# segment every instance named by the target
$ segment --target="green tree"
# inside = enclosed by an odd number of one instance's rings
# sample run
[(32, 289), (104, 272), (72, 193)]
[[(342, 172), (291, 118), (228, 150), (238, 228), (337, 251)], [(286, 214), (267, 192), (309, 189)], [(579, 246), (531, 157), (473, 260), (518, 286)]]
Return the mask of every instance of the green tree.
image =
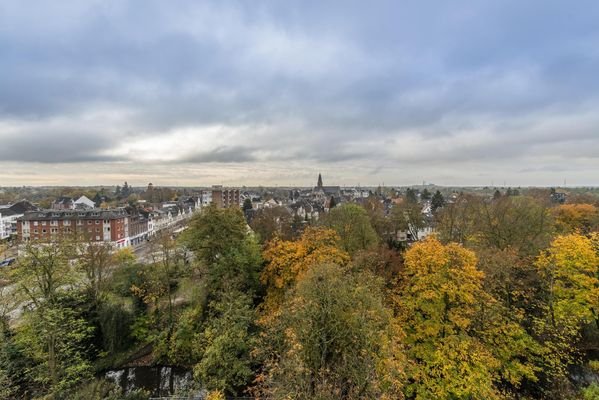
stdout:
[(197, 258), (206, 265), (214, 264), (222, 254), (231, 249), (239, 246), (248, 233), (246, 222), (241, 210), (236, 208), (219, 209), (214, 205), (210, 205), (199, 214), (195, 215), (190, 222), (189, 227), (182, 236), (182, 240), (185, 245), (195, 253)]
[(445, 206), (445, 200), (443, 196), (439, 190), (437, 190), (433, 196), (431, 200), (431, 210), (434, 212)]
[(254, 367), (250, 353), (256, 344), (256, 329), (254, 325), (255, 316), (251, 296), (233, 290), (222, 293), (219, 298), (211, 302), (209, 306), (209, 314), (203, 330), (196, 342), (197, 349), (193, 349), (198, 353), (200, 361), (194, 366), (194, 374), (207, 390), (220, 390), (230, 395), (238, 395), (247, 387), (254, 375)]
[(368, 249), (376, 245), (378, 241), (376, 233), (371, 224), (365, 209), (355, 204), (347, 203), (334, 208), (325, 219), (324, 224), (338, 233), (342, 249), (352, 255), (359, 251)]
[[(57, 395), (92, 377), (93, 370), (88, 358), (86, 344), (94, 329), (74, 308), (56, 303), (54, 304), (46, 304), (40, 309), (24, 314), (23, 323), (16, 332), (15, 340), (24, 351), (26, 355), (35, 361), (36, 365), (28, 372), (32, 379), (43, 387), (50, 394)], [(71, 303), (71, 299), (65, 298), (64, 301)]]
[(398, 334), (392, 321), (392, 313), (384, 304), (380, 280), (369, 273), (354, 275), (345, 268), (331, 264), (313, 265), (291, 293), (276, 318), (268, 320), (265, 328), (267, 333), (258, 350), (265, 359), (264, 373), (258, 377), (260, 394), (273, 399), (394, 399), (401, 398), (402, 370), (404, 363), (399, 353)]
[(252, 200), (250, 198), (246, 198), (243, 203), (242, 209), (244, 213), (250, 210), (252, 210), (253, 206), (252, 204)]
[(406, 188), (405, 201), (407, 201), (409, 203), (417, 203), (418, 201), (416, 190), (409, 188), (407, 190)]
[(421, 196), (422, 200), (431, 200), (432, 195), (431, 194), (430, 192), (426, 187), (422, 192)]

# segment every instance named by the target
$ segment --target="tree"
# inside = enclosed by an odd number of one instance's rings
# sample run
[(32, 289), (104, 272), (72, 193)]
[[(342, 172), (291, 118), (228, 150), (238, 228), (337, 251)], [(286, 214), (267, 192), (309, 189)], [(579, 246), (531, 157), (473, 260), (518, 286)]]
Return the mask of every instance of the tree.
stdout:
[(158, 321), (163, 323), (159, 327), (165, 336), (165, 340), (169, 340), (174, 328), (175, 321), (174, 298), (174, 291), (183, 266), (183, 256), (181, 250), (169, 232), (162, 232), (153, 237), (151, 249), (152, 261), (151, 268), (146, 269), (143, 282), (139, 285), (132, 285), (131, 290), (134, 294), (143, 300), (146, 304), (152, 304), (156, 313), (162, 311), (161, 300), (165, 300), (166, 321)]
[(483, 290), (483, 273), (476, 268), (477, 261), (474, 253), (456, 244), (443, 245), (433, 237), (412, 246), (405, 254), (405, 273), (398, 297), (399, 321), (406, 334), (407, 353), (409, 358), (407, 397), (418, 399), (447, 398), (503, 398), (497, 384), (504, 380), (517, 387), (523, 378), (534, 379), (535, 368), (523, 361), (530, 356), (524, 349), (535, 344), (518, 325), (503, 320), (494, 299)]
[(93, 329), (77, 310), (71, 305), (65, 303), (82, 301), (80, 299), (65, 297), (61, 295), (51, 303), (46, 303), (32, 311), (24, 314), (22, 324), (16, 332), (15, 342), (23, 349), (24, 353), (36, 363), (28, 372), (32, 380), (40, 385), (44, 391), (53, 396), (60, 395), (93, 376), (93, 370), (86, 353), (90, 350), (84, 346), (92, 334)]
[(215, 263), (222, 254), (230, 249), (238, 246), (248, 234), (246, 222), (241, 210), (234, 208), (217, 209), (215, 205), (211, 204), (200, 213), (195, 215), (190, 222), (189, 227), (184, 233), (182, 237), (182, 241), (188, 248), (194, 252), (199, 260), (207, 265)]
[(91, 335), (92, 327), (66, 302), (71, 301), (67, 294), (72, 285), (77, 284), (77, 275), (71, 262), (76, 256), (75, 248), (71, 242), (60, 240), (49, 245), (27, 244), (24, 251), (11, 275), (17, 286), (23, 301), (30, 303), (32, 310), (25, 314), (25, 321), (18, 332), (15, 340), (20, 343), (30, 357), (40, 363), (32, 371), (32, 379), (47, 387), (50, 392), (62, 391), (88, 376), (91, 372), (90, 366), (83, 354), (81, 344)]
[(111, 273), (115, 266), (111, 245), (106, 243), (88, 243), (78, 246), (78, 255), (79, 253), (78, 265), (85, 275), (86, 279), (87, 290), (96, 306), (97, 305), (103, 292), (105, 291), (106, 285)]
[(579, 231), (584, 234), (588, 234), (592, 231), (596, 231), (599, 227), (599, 209), (595, 206), (591, 204), (564, 204), (556, 207), (552, 210), (555, 217), (557, 230), (563, 234), (574, 233), (575, 231)]
[(292, 238), (292, 231), (291, 227), (292, 223), (292, 217), (289, 211), (285, 207), (277, 206), (257, 210), (255, 215), (250, 224), (250, 226), (254, 232), (258, 235), (262, 243), (266, 243), (276, 236), (281, 238), (287, 240)]
[(73, 243), (62, 239), (47, 245), (40, 245), (29, 242), (23, 247), (23, 253), (15, 267), (11, 272), (10, 277), (16, 284), (22, 300), (32, 303), (34, 307), (39, 309), (46, 303), (55, 304), (60, 294), (68, 290), (78, 279), (70, 260), (75, 258), (76, 253)]
[(553, 231), (553, 223), (548, 209), (537, 201), (531, 198), (521, 196), (515, 197), (505, 196), (495, 202), (479, 202), (478, 226), (480, 243), (491, 246), (501, 250), (509, 248), (517, 249), (521, 254), (534, 255), (541, 249), (548, 245)]
[(209, 306), (209, 316), (196, 343), (200, 361), (194, 367), (194, 374), (207, 390), (219, 390), (230, 395), (239, 395), (244, 388), (249, 384), (254, 374), (253, 370), (254, 366), (249, 352), (256, 346), (256, 329), (254, 325), (254, 311), (251, 296), (233, 290), (220, 294), (220, 298), (211, 302)]
[(332, 264), (315, 264), (308, 270), (282, 306), (281, 312), (265, 326), (267, 334), (264, 338), (258, 351), (265, 359), (264, 373), (258, 377), (258, 392), (268, 398), (277, 399), (391, 399), (401, 398), (402, 372), (403, 365), (396, 328), (392, 321), (392, 312), (384, 305), (380, 280), (369, 274), (352, 275), (346, 268)]
[(520, 196), (515, 197), (503, 196), (497, 200), (491, 201), (470, 195), (462, 195), (457, 198), (456, 202), (447, 206), (439, 216), (438, 231), (442, 240), (458, 242), (474, 248), (487, 247), (493, 247), (500, 250), (511, 248), (517, 251), (520, 255), (533, 256), (538, 254), (539, 250), (547, 246), (552, 236), (554, 225), (549, 211), (545, 205), (530, 197)]
[(539, 256), (536, 263), (544, 290), (544, 295), (542, 307), (543, 313), (535, 319), (534, 330), (546, 348), (543, 367), (552, 382), (566, 379), (569, 366), (575, 361), (576, 349), (574, 345), (579, 339), (583, 326), (593, 324), (599, 330), (599, 319), (597, 311), (599, 307), (599, 285), (598, 272), (599, 260), (593, 240), (578, 234), (557, 237), (548, 249)]
[(390, 247), (393, 245), (395, 238), (393, 234), (393, 230), (388, 219), (385, 214), (385, 208), (383, 202), (379, 199), (373, 196), (369, 196), (363, 204), (363, 206), (367, 213), (371, 224), (381, 242), (387, 243)]
[(409, 187), (406, 191), (405, 200), (409, 203), (417, 203), (418, 201), (417, 195), (415, 190), (410, 188)]
[(431, 209), (433, 213), (435, 212), (439, 209), (445, 206), (445, 200), (443, 196), (439, 190), (437, 190), (433, 196), (431, 200)]
[(324, 225), (336, 231), (340, 238), (340, 243), (343, 250), (352, 255), (361, 250), (365, 250), (376, 245), (378, 241), (376, 233), (371, 224), (365, 209), (355, 204), (348, 203), (339, 206), (331, 210), (324, 222)]
[(264, 252), (264, 258), (266, 265), (260, 277), (262, 283), (266, 286), (267, 294), (264, 304), (267, 314), (276, 311), (284, 299), (286, 291), (294, 287), (297, 282), (313, 265), (325, 264), (345, 265), (349, 260), (349, 255), (340, 248), (340, 240), (336, 231), (320, 227), (308, 227), (298, 241), (286, 241), (276, 238), (270, 242)]
[(247, 211), (252, 210), (253, 206), (252, 203), (252, 201), (249, 197), (245, 199), (243, 203), (242, 209), (244, 213), (247, 213)]
[(540, 271), (541, 276), (547, 286), (548, 306), (549, 316), (553, 325), (574, 324), (578, 326), (582, 323), (595, 323), (599, 330), (599, 258), (592, 240), (579, 234), (573, 234), (564, 236), (560, 236), (554, 240), (548, 250), (539, 257), (536, 264)]
[(471, 242), (477, 231), (479, 222), (477, 217), (481, 199), (472, 195), (459, 195), (456, 200), (443, 208), (437, 215), (437, 222), (438, 220), (437, 230), (440, 240), (445, 243), (452, 242), (463, 244)]
[(421, 198), (423, 200), (431, 200), (431, 194), (427, 188), (426, 188), (422, 191)]
[(331, 196), (330, 200), (329, 201), (329, 205), (328, 207), (330, 210), (336, 207), (337, 203), (334, 196)]
[(427, 225), (423, 215), (421, 206), (419, 204), (408, 201), (403, 201), (392, 208), (390, 217), (394, 232), (407, 232), (412, 241), (417, 241), (419, 238), (419, 231)]

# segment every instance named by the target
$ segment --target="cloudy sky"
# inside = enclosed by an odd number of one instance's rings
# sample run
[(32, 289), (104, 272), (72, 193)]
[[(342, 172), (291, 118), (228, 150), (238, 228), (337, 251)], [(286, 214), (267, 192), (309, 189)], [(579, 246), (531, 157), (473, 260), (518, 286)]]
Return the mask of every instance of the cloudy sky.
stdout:
[(408, 1), (310, 1), (84, 0), (39, 1), (1, 0), (0, 5), (0, 185), (116, 184), (126, 180), (136, 185), (155, 184), (190, 185), (313, 185), (319, 171), (327, 184), (415, 184), (424, 181), (447, 185), (560, 185), (599, 185), (599, 4), (596, 0)]

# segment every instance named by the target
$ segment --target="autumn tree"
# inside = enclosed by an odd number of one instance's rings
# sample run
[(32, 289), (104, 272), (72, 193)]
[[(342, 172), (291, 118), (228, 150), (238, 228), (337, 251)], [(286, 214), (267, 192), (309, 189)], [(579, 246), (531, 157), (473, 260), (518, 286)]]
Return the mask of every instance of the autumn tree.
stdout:
[(501, 250), (512, 248), (524, 255), (536, 255), (539, 250), (547, 247), (553, 232), (553, 222), (548, 209), (541, 203), (529, 197), (519, 196), (504, 196), (499, 199), (491, 202), (479, 202), (478, 219), (478, 235), (476, 239), (480, 245), (491, 246)]
[(340, 248), (340, 239), (335, 230), (319, 227), (308, 227), (298, 241), (287, 241), (276, 239), (269, 243), (263, 254), (266, 265), (261, 275), (261, 282), (266, 286), (267, 294), (265, 302), (266, 308), (275, 309), (282, 303), (286, 291), (292, 288), (301, 277), (314, 265), (325, 264), (345, 265), (349, 260), (349, 255)]
[(536, 263), (544, 286), (545, 300), (545, 314), (537, 322), (536, 329), (547, 346), (549, 353), (547, 367), (559, 376), (564, 376), (567, 366), (573, 361), (574, 345), (578, 339), (582, 328), (586, 324), (595, 324), (599, 330), (599, 280), (598, 276), (599, 260), (593, 240), (578, 234), (571, 234), (557, 237), (548, 249), (539, 256)]
[(78, 265), (80, 269), (85, 275), (85, 283), (89, 294), (94, 303), (98, 303), (103, 292), (104, 292), (111, 273), (116, 266), (115, 260), (112, 252), (113, 250), (111, 245), (107, 243), (86, 243), (78, 245)]
[(15, 340), (29, 357), (37, 363), (29, 370), (31, 379), (41, 385), (47, 393), (56, 394), (68, 389), (82, 380), (91, 376), (91, 366), (86, 358), (84, 344), (91, 334), (93, 329), (81, 315), (74, 303), (80, 302), (76, 294), (69, 293), (78, 282), (78, 275), (71, 261), (77, 257), (73, 244), (67, 241), (58, 241), (48, 245), (33, 244), (29, 243), (24, 247), (24, 251), (10, 277), (15, 283), (21, 300), (30, 305), (30, 310), (24, 314), (22, 323), (16, 333)]
[(285, 207), (277, 206), (257, 210), (251, 221), (250, 226), (255, 233), (259, 236), (261, 242), (266, 243), (272, 239), (275, 235), (283, 239), (288, 240), (292, 239), (293, 234), (292, 227), (293, 220), (289, 211)]
[(456, 244), (444, 245), (432, 238), (416, 244), (406, 253), (404, 280), (398, 295), (399, 321), (406, 334), (407, 353), (409, 358), (407, 397), (417, 399), (448, 398), (481, 398), (498, 399), (502, 397), (498, 384), (504, 381), (517, 387), (523, 379), (535, 379), (535, 368), (523, 361), (528, 355), (526, 348), (535, 345), (518, 325), (502, 319), (495, 300), (483, 290), (483, 273), (476, 268), (477, 261), (474, 253)]
[(347, 203), (332, 209), (324, 221), (324, 225), (336, 231), (339, 236), (341, 248), (352, 256), (358, 251), (370, 248), (377, 244), (377, 236), (371, 224), (365, 209), (355, 204)]
[(366, 212), (370, 220), (370, 222), (379, 239), (383, 243), (387, 243), (390, 248), (393, 244), (395, 239), (393, 233), (394, 233), (389, 220), (385, 214), (385, 208), (382, 200), (374, 196), (370, 196), (362, 205)]
[(477, 213), (480, 206), (481, 199), (473, 195), (463, 194), (457, 197), (455, 201), (445, 206), (437, 215), (437, 230), (440, 240), (445, 243), (452, 242), (463, 244), (469, 243), (476, 235), (478, 222)]
[(550, 212), (546, 206), (532, 198), (523, 196), (503, 196), (495, 200), (488, 200), (472, 195), (460, 195), (454, 203), (446, 206), (438, 217), (438, 228), (440, 239), (445, 242), (458, 242), (472, 248), (491, 247), (501, 250), (512, 248), (523, 256), (534, 256), (549, 244), (553, 233), (553, 222)]
[(258, 378), (260, 394), (272, 399), (375, 399), (400, 399), (404, 363), (400, 352), (401, 347), (397, 341), (399, 336), (393, 322), (391, 310), (384, 305), (380, 280), (367, 273), (354, 275), (346, 268), (333, 264), (314, 264), (305, 273), (282, 306), (281, 313), (265, 325), (266, 332), (258, 352), (265, 360), (264, 372)]
[(591, 204), (564, 204), (556, 207), (552, 210), (555, 217), (557, 230), (563, 234), (573, 233), (576, 231), (586, 234), (599, 229), (599, 209), (595, 206)]

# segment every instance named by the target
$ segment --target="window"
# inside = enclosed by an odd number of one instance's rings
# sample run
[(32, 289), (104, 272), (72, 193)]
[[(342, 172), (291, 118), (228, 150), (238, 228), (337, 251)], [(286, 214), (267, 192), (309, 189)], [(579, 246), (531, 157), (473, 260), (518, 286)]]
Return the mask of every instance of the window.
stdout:
[(71, 225), (71, 221), (70, 220), (66, 220), (64, 221), (63, 222), (63, 226), (69, 226)]
[(38, 224), (38, 221), (35, 221), (33, 222), (34, 226), (38, 226), (39, 222)]
[(34, 229), (34, 233), (37, 234), (38, 233), (38, 229)]
[(100, 240), (100, 236), (96, 236), (96, 241), (99, 241)]
[(100, 232), (100, 228), (96, 228), (96, 232)]
[(58, 232), (58, 229), (56, 228), (51, 228), (51, 233), (52, 233), (54, 234)]
[(50, 220), (50, 225), (53, 226), (58, 226), (58, 221), (56, 220), (52, 220), (51, 222)]
[(91, 225), (92, 223), (92, 221), (90, 220), (88, 220), (88, 225)]
[(96, 224), (98, 224), (96, 225), (100, 224), (100, 220), (96, 220), (95, 223)]
[(41, 225), (42, 223), (42, 226), (46, 226), (46, 221), (42, 221)]
[(83, 225), (83, 221), (82, 220), (78, 220), (77, 223), (78, 227), (79, 226)]
[(46, 229), (42, 229), (42, 233), (47, 233), (47, 230)]

